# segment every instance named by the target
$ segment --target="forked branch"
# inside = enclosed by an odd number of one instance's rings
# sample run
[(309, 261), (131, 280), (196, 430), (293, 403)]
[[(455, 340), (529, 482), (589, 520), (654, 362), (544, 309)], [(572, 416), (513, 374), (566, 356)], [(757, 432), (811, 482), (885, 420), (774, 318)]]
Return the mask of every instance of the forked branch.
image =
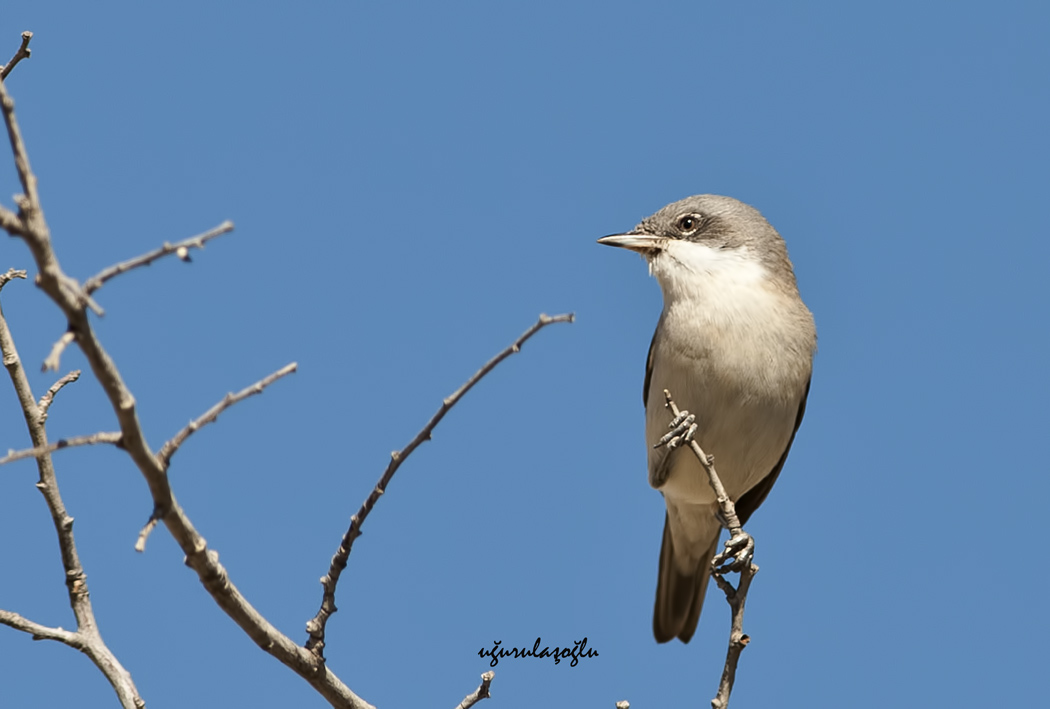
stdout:
[[(26, 243), (36, 264), (38, 285), (67, 317), (69, 338), (78, 345), (109, 402), (119, 424), (122, 446), (142, 474), (149, 488), (153, 503), (151, 519), (163, 522), (185, 555), (185, 563), (197, 573), (201, 583), (216, 603), (261, 648), (297, 673), (334, 706), (367, 709), (371, 706), (355, 694), (314, 654), (300, 647), (276, 628), (253, 607), (234, 584), (214, 550), (210, 549), (175, 498), (165, 469), (147, 442), (137, 414), (136, 401), (112, 358), (102, 345), (88, 316), (87, 309), (92, 306), (90, 295), (77, 281), (63, 272), (52, 245), (37, 186), (37, 179), (30, 166), (28, 154), (15, 114), (15, 105), (7, 91), (4, 82), (0, 82), (0, 105), (23, 194), (16, 196), (17, 213), (0, 208), (0, 226)], [(33, 440), (34, 446), (45, 445), (46, 441)], [(37, 403), (30, 401), (35, 416)], [(50, 456), (41, 456), (38, 460), (50, 460)]]
[[(11, 380), (34, 448), (39, 478), (36, 486), (45, 499), (58, 539), (69, 600), (76, 622), (76, 630), (72, 631), (40, 625), (12, 611), (0, 610), (0, 623), (32, 635), (33, 639), (49, 639), (59, 641), (79, 650), (89, 657), (112, 685), (124, 709), (141, 709), (144, 705), (131, 677), (101, 638), (93, 611), (85, 572), (80, 562), (73, 532), (73, 519), (66, 511), (58, 486), (45, 427), (46, 408), (59, 388), (77, 379), (73, 374), (63, 377), (37, 404), (5, 318), (0, 307), (0, 356)], [(24, 277), (25, 272), (9, 272), (0, 275), (0, 288), (8, 282), (12, 273)]]

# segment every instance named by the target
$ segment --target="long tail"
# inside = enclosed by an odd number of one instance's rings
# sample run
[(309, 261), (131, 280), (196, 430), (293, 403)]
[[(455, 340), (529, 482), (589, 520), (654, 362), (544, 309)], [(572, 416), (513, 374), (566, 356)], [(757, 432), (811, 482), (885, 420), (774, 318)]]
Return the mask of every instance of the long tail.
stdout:
[(705, 554), (701, 555), (692, 573), (682, 574), (674, 560), (675, 554), (669, 520), (666, 516), (661, 550), (653, 620), (653, 632), (658, 643), (665, 643), (677, 637), (684, 643), (688, 643), (696, 630), (703, 605), (710, 572), (710, 562), (716, 552), (720, 529), (716, 526)]

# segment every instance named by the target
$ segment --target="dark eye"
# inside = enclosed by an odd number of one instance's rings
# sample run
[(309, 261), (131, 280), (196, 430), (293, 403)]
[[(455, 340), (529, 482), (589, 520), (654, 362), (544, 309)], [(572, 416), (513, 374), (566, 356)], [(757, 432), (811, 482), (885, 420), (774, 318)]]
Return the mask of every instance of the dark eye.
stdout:
[(678, 218), (676, 222), (676, 227), (682, 234), (690, 234), (699, 228), (701, 219), (701, 215), (697, 214), (687, 214)]

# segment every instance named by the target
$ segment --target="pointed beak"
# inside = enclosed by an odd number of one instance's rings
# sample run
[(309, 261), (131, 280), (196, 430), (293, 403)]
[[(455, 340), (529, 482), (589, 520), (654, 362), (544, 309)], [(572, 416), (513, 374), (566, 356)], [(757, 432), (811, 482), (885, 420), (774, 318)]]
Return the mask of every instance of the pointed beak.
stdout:
[(626, 233), (624, 234), (616, 234), (603, 237), (597, 240), (597, 243), (605, 245), (628, 249), (643, 254), (651, 253), (663, 249), (664, 238), (651, 235), (634, 233)]

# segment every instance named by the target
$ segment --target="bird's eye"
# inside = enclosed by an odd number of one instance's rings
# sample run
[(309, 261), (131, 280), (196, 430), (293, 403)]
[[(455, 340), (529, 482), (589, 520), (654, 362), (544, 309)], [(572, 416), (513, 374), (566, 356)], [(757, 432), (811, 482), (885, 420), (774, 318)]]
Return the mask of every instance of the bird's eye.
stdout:
[(694, 232), (699, 228), (701, 216), (697, 214), (689, 214), (679, 217), (675, 224), (678, 231), (684, 234), (690, 234)]

